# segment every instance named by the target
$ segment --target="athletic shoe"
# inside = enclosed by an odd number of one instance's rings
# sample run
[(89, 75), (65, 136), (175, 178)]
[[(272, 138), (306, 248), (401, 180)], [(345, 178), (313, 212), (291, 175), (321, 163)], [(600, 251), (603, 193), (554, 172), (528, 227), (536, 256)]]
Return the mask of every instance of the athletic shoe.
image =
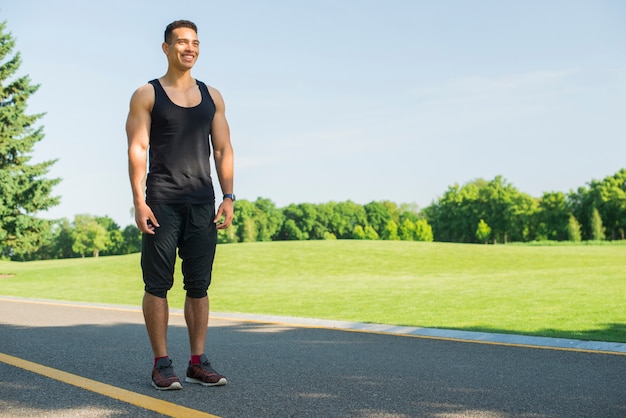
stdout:
[(191, 364), (190, 361), (186, 374), (186, 382), (200, 384), (204, 386), (217, 386), (226, 385), (227, 381), (226, 377), (217, 373), (212, 367), (205, 354), (200, 357), (201, 364)]
[(182, 389), (182, 385), (172, 366), (172, 360), (166, 357), (167, 358), (162, 358), (157, 361), (152, 373), (152, 386), (158, 390), (177, 390)]

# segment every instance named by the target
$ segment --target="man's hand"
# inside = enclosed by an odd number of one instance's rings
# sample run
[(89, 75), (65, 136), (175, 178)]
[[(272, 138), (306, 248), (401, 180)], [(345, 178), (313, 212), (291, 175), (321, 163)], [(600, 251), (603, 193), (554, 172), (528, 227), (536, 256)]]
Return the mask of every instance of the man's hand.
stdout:
[(157, 221), (155, 216), (150, 208), (147, 204), (135, 205), (135, 218), (136, 224), (139, 229), (142, 233), (151, 234), (155, 234), (155, 229), (160, 226)]
[(232, 222), (234, 214), (234, 203), (231, 199), (227, 198), (220, 204), (217, 213), (214, 219), (217, 229), (225, 229), (229, 228)]

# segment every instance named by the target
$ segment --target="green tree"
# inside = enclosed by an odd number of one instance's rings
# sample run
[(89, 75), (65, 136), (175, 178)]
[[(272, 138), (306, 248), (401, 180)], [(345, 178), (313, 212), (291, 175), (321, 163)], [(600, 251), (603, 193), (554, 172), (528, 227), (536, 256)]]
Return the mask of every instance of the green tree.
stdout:
[(420, 211), (418, 206), (415, 204), (406, 204), (406, 203), (399, 206), (397, 219), (393, 218), (399, 226), (405, 218), (415, 222), (419, 219), (424, 219), (423, 215)]
[(367, 217), (367, 223), (376, 231), (378, 236), (385, 237), (385, 231), (389, 222), (393, 220), (393, 214), (397, 211), (397, 207), (394, 203), (386, 201), (384, 202), (374, 201), (363, 206)]
[(104, 227), (107, 232), (107, 246), (101, 250), (99, 254), (104, 256), (109, 255), (117, 255), (124, 254), (124, 238), (119, 226), (113, 219), (108, 216), (101, 217), (95, 217), (96, 221), (102, 226)]
[(6, 22), (0, 22), (0, 256), (19, 257), (29, 253), (34, 253), (43, 244), (51, 225), (50, 221), (39, 219), (33, 216), (38, 212), (58, 204), (59, 198), (50, 196), (53, 187), (60, 182), (60, 179), (48, 179), (44, 177), (56, 160), (51, 160), (39, 163), (30, 163), (34, 145), (44, 138), (42, 126), (35, 129), (34, 125), (44, 114), (26, 115), (27, 99), (38, 90), (39, 85), (32, 85), (28, 76), (14, 77), (21, 63), (19, 51), (11, 57), (15, 44), (15, 40), (10, 33), (6, 33)]
[(296, 223), (293, 219), (287, 219), (284, 223), (282, 227), (280, 232), (279, 239), (284, 240), (302, 240), (306, 239), (304, 234), (299, 228)]
[(256, 208), (253, 202), (245, 200), (240, 200), (236, 202), (234, 210), (234, 219), (233, 224), (236, 229), (237, 241), (240, 242), (253, 242), (257, 240), (257, 230), (254, 219), (256, 212)]
[(406, 241), (413, 241), (415, 237), (416, 225), (411, 219), (405, 218), (400, 225), (398, 233), (400, 239)]
[(612, 239), (625, 239), (626, 227), (626, 169), (622, 169), (615, 174), (600, 180), (593, 180), (586, 186), (579, 187), (576, 192), (571, 192), (568, 198), (572, 213), (581, 224), (582, 240), (594, 240), (598, 232), (592, 224), (594, 208), (598, 210), (604, 229), (605, 238)]
[(544, 240), (563, 240), (568, 239), (569, 234), (570, 210), (567, 200), (567, 196), (561, 192), (546, 192), (539, 201), (538, 206), (538, 210), (536, 215), (537, 225), (537, 239)]
[(255, 202), (240, 199), (235, 203), (233, 224), (229, 229), (218, 231), (218, 242), (224, 243), (263, 241), (270, 241), (277, 238), (283, 223), (284, 218), (281, 210), (277, 208), (271, 200), (259, 197)]
[(73, 229), (69, 220), (65, 218), (62, 218), (54, 224), (53, 228), (54, 234), (53, 242), (51, 252), (51, 258), (57, 259), (64, 258), (71, 258), (76, 256), (72, 249), (74, 239), (73, 238)]
[(11, 259), (15, 261), (45, 260), (54, 258), (53, 255), (53, 249), (57, 232), (54, 222), (51, 222), (51, 227), (42, 231), (42, 235), (40, 238), (42, 244), (33, 251), (20, 254), (14, 254)]
[(124, 247), (123, 254), (127, 254), (136, 253), (141, 251), (142, 243), (142, 234), (140, 230), (134, 225), (127, 225), (122, 232), (122, 235), (124, 243)]
[(382, 235), (382, 239), (387, 240), (399, 240), (400, 238), (398, 232), (399, 231), (398, 224), (393, 220), (389, 220), (384, 230)]
[(258, 233), (257, 238), (258, 241), (270, 241), (274, 239), (280, 230), (281, 227), (284, 220), (284, 217), (281, 210), (276, 207), (275, 203), (270, 200), (259, 197), (254, 203), (256, 211), (254, 217)]
[(425, 242), (433, 242), (433, 233), (431, 225), (424, 219), (419, 219), (415, 224), (415, 240)]
[[(477, 215), (473, 213), (474, 209), (468, 202), (472, 202), (477, 199), (478, 191), (478, 185), (474, 182), (461, 187), (457, 184), (450, 186), (439, 199), (429, 206), (424, 209), (424, 213), (428, 222), (432, 225), (435, 238), (438, 241), (451, 242), (473, 242), (474, 238), (474, 229), (478, 219)], [(402, 223), (400, 227), (402, 230)]]
[(225, 229), (218, 230), (218, 243), (234, 243), (238, 241), (237, 234), (237, 225), (233, 222), (229, 228)]
[(378, 240), (379, 238), (379, 236), (375, 229), (369, 225), (367, 225), (364, 229), (365, 235), (365, 239), (370, 240)]
[(358, 240), (364, 240), (365, 238), (365, 233), (364, 229), (362, 225), (356, 225), (353, 230), (352, 237), (353, 239)]
[(109, 235), (105, 227), (100, 224), (95, 217), (88, 215), (76, 215), (73, 224), (73, 240), (72, 251), (83, 257), (87, 254), (92, 254), (94, 258), (99, 256), (100, 251), (105, 250), (110, 243)]
[(476, 237), (479, 242), (482, 242), (487, 243), (490, 237), (491, 233), (491, 229), (487, 223), (482, 219), (480, 219), (476, 231)]
[(356, 225), (353, 231), (353, 239), (364, 240), (377, 240), (380, 238), (374, 228), (367, 224), (364, 228), (362, 225)]
[[(318, 219), (317, 207), (309, 203), (303, 203), (299, 204), (291, 204), (283, 209), (283, 214), (286, 220), (279, 235), (279, 239), (296, 239), (299, 235), (301, 240), (316, 239), (323, 239), (326, 232), (328, 232), (325, 226), (320, 223)], [(293, 225), (286, 226), (288, 221), (293, 221)], [(294, 224), (296, 228), (293, 228)], [(299, 233), (294, 232), (299, 231)]]
[(591, 234), (592, 240), (600, 241), (605, 239), (605, 230), (602, 219), (599, 212), (597, 208), (594, 208), (592, 212), (591, 221)]
[(325, 205), (326, 211), (330, 212), (330, 216), (327, 216), (328, 221), (327, 226), (328, 230), (339, 239), (349, 239), (353, 238), (353, 232), (356, 225), (365, 225), (367, 222), (367, 216), (363, 206), (351, 201), (347, 201), (343, 202), (330, 202)]
[(426, 218), (433, 229), (434, 238), (440, 241), (467, 242), (477, 242), (476, 235), (476, 227), (482, 218), (492, 227), (492, 236), (495, 241), (501, 242), (530, 240), (533, 235), (530, 221), (536, 210), (536, 201), (531, 197), (520, 192), (500, 176), (496, 176), (493, 180), (488, 182), (482, 179), (475, 180), (461, 187), (457, 185), (451, 186), (438, 201), (424, 210)]
[[(532, 232), (530, 228), (532, 218), (536, 210), (537, 201), (528, 195), (521, 193), (501, 176), (497, 176), (491, 181), (479, 189), (475, 213), (492, 227), (492, 237), (499, 242), (520, 241), (529, 241), (532, 237)], [(473, 228), (477, 225), (479, 219), (476, 219)], [(475, 239), (475, 229), (473, 231)]]
[(513, 188), (510, 210), (511, 218), (511, 241), (518, 241), (527, 242), (537, 239), (537, 227), (535, 223), (536, 215), (538, 211), (538, 199), (534, 198), (527, 194), (521, 192)]
[(570, 192), (568, 196), (568, 204), (571, 210), (572, 214), (580, 224), (581, 228), (581, 236), (582, 240), (591, 240), (591, 217), (594, 206), (593, 197), (588, 187), (582, 186), (575, 191)]
[(338, 238), (332, 233), (327, 231), (327, 232), (324, 233), (323, 240), (335, 240)]
[(257, 231), (255, 223), (252, 218), (247, 218), (238, 226), (238, 231), (240, 239), (240, 242), (253, 242), (257, 241)]
[[(626, 169), (622, 169), (613, 176), (609, 176), (600, 181), (592, 181), (590, 185), (590, 193), (593, 200), (593, 205), (598, 211), (605, 229), (606, 237), (613, 240), (618, 239), (624, 239), (626, 228)], [(592, 232), (594, 232), (593, 225), (592, 226)]]
[(568, 239), (571, 241), (576, 242), (580, 242), (581, 240), (581, 225), (573, 215), (570, 215), (567, 229), (568, 235)]

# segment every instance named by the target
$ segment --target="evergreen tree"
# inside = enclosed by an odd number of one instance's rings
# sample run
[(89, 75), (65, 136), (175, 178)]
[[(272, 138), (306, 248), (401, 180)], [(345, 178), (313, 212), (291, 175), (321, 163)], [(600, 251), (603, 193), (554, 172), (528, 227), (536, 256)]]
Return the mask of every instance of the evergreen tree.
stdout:
[(476, 237), (479, 242), (483, 242), (486, 244), (488, 241), (490, 237), (491, 233), (491, 229), (486, 222), (482, 219), (480, 219), (476, 231)]
[(15, 44), (15, 40), (10, 33), (5, 32), (7, 22), (0, 22), (0, 256), (18, 258), (26, 254), (36, 252), (43, 242), (50, 228), (50, 222), (35, 217), (36, 213), (58, 204), (59, 198), (50, 196), (53, 186), (59, 183), (61, 179), (45, 179), (44, 176), (56, 160), (51, 160), (36, 164), (30, 163), (34, 145), (44, 137), (43, 128), (33, 126), (44, 114), (26, 115), (27, 98), (37, 91), (39, 85), (32, 85), (28, 76), (14, 77), (21, 63), (19, 51), (11, 57)]
[(605, 239), (605, 229), (601, 217), (597, 208), (593, 208), (591, 219), (591, 230), (592, 228), (591, 234), (592, 240), (600, 241)]
[(568, 235), (569, 240), (575, 242), (580, 242), (581, 240), (581, 225), (573, 215), (570, 215), (567, 229)]

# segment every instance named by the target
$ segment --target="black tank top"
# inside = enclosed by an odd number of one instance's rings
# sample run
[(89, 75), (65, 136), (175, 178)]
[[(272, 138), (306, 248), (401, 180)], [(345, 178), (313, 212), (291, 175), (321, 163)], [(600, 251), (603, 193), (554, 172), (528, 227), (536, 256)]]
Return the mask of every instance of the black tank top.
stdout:
[(200, 204), (214, 202), (215, 198), (211, 177), (210, 160), (211, 151), (210, 142), (211, 126), (216, 109), (207, 87), (203, 82), (195, 80), (201, 92), (201, 102), (196, 106), (187, 108), (176, 105), (169, 98), (158, 80), (148, 82), (154, 87), (155, 95), (154, 105), (151, 114), (151, 122), (149, 144), (149, 170), (146, 183), (146, 200), (148, 204), (166, 203), (171, 204), (185, 203)]

